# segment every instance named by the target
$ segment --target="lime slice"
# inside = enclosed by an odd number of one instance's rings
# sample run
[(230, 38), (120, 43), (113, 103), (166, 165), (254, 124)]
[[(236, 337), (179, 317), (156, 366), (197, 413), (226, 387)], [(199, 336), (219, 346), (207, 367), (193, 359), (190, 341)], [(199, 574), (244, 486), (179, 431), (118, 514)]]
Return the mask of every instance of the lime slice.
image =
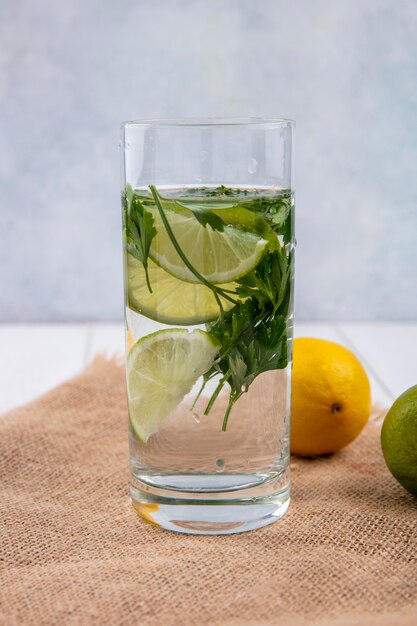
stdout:
[[(175, 237), (184, 254), (195, 269), (209, 281), (216, 284), (221, 284), (237, 280), (253, 269), (260, 261), (268, 245), (268, 241), (256, 233), (243, 230), (232, 225), (225, 225), (223, 231), (215, 230), (209, 225), (203, 226), (196, 218), (192, 212), (185, 208), (182, 210), (174, 211), (167, 209), (165, 213)], [(198, 279), (186, 266), (175, 249), (162, 221), (158, 209), (154, 207), (147, 207), (154, 217), (157, 234), (152, 241), (150, 255), (155, 262), (167, 271), (181, 280), (193, 283), (199, 283)]]
[[(129, 307), (139, 313), (151, 319), (165, 324), (190, 325), (200, 324), (216, 319), (220, 313), (219, 306), (211, 290), (202, 284), (193, 284), (181, 281), (165, 271), (149, 259), (148, 264), (148, 270), (152, 293), (148, 289), (143, 264), (127, 252), (128, 301)], [(226, 311), (233, 307), (233, 303), (220, 296), (223, 308)], [(232, 290), (236, 285), (228, 284), (223, 287)], [(235, 300), (237, 296), (232, 295)]]
[(198, 379), (202, 375), (210, 368), (218, 352), (220, 345), (212, 335), (201, 330), (190, 331), (175, 328), (155, 332), (140, 339), (130, 350), (127, 360), (127, 380), (130, 421), (137, 436), (146, 444), (152, 433), (156, 432), (172, 411), (176, 408)]

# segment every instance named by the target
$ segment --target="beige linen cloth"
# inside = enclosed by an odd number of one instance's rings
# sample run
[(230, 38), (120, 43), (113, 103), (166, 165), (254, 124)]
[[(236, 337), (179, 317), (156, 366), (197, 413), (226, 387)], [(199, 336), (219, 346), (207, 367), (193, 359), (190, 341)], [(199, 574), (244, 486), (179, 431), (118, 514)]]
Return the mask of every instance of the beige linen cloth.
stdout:
[(131, 507), (127, 493), (128, 477), (127, 425), (123, 368), (102, 359), (95, 361), (84, 373), (30, 404), (0, 417), (0, 502), (1, 506), (0, 619), (1, 626), (106, 625), (206, 625), (243, 626), (256, 625), (413, 626), (417, 625), (416, 500), (396, 483), (385, 467), (380, 451), (377, 428), (371, 423), (354, 444), (334, 456), (313, 460), (293, 459), (292, 504), (285, 518), (269, 527), (241, 535), (217, 536), (190, 536), (167, 532), (143, 522)]

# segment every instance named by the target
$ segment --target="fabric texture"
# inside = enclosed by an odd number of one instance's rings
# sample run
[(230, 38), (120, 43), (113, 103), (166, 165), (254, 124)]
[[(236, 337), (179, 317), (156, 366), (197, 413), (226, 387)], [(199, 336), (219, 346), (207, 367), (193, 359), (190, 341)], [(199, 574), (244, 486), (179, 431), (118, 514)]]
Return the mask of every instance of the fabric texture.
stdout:
[(125, 389), (123, 367), (99, 358), (82, 374), (28, 405), (8, 413), (0, 419), (0, 498), (1, 508), (0, 623), (5, 626), (102, 625), (203, 625), (242, 626), (259, 625), (406, 626), (417, 623), (416, 500), (396, 483), (386, 468), (380, 451), (378, 427), (370, 423), (357, 441), (336, 455), (312, 460), (292, 459), (292, 504), (284, 519), (263, 529), (238, 535), (220, 536), (191, 536), (167, 532), (144, 522), (133, 510), (128, 497), (128, 446)]

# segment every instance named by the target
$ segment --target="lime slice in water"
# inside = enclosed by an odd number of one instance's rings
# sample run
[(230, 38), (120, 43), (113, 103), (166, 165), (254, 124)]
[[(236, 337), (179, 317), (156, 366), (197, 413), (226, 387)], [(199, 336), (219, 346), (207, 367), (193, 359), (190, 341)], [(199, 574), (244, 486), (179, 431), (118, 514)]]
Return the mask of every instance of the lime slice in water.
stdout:
[(175, 328), (155, 332), (140, 339), (130, 350), (127, 360), (127, 380), (130, 421), (137, 436), (146, 443), (152, 433), (156, 432), (172, 411), (176, 408), (198, 379), (202, 375), (210, 368), (218, 352), (220, 345), (212, 335), (200, 330), (190, 331)]
[[(162, 323), (178, 325), (192, 325), (199, 324), (216, 319), (220, 312), (219, 306), (212, 291), (207, 287), (201, 284), (193, 284), (179, 280), (148, 259), (148, 270), (152, 294), (147, 287), (145, 273), (142, 263), (128, 253), (127, 257), (128, 301), (129, 307), (149, 318)], [(220, 297), (223, 308), (226, 312), (233, 306), (233, 302)], [(231, 290), (237, 285), (227, 284), (222, 287)], [(231, 294), (234, 300), (238, 300), (237, 296)]]
[[(260, 261), (268, 245), (268, 241), (256, 233), (243, 230), (232, 225), (225, 225), (223, 231), (215, 230), (209, 225), (203, 226), (196, 218), (192, 212), (185, 208), (177, 211), (165, 210), (169, 224), (178, 243), (190, 264), (207, 280), (216, 284), (221, 284), (237, 280), (253, 269)], [(198, 279), (183, 262), (175, 248), (165, 228), (157, 208), (146, 207), (154, 217), (157, 234), (152, 241), (150, 255), (155, 262), (167, 271), (181, 280), (193, 283), (199, 283)], [(221, 216), (221, 211), (215, 212)]]

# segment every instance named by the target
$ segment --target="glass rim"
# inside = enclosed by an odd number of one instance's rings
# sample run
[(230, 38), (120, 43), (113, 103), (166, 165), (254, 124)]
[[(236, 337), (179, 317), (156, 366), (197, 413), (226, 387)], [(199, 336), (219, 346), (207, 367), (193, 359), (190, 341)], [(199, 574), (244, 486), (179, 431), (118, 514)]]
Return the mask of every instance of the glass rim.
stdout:
[(186, 127), (190, 128), (217, 127), (254, 127), (277, 128), (285, 126), (295, 127), (295, 121), (288, 118), (238, 117), (190, 117), (188, 118), (151, 118), (125, 121), (121, 123), (121, 128), (126, 129), (130, 127), (156, 128), (161, 127)]

